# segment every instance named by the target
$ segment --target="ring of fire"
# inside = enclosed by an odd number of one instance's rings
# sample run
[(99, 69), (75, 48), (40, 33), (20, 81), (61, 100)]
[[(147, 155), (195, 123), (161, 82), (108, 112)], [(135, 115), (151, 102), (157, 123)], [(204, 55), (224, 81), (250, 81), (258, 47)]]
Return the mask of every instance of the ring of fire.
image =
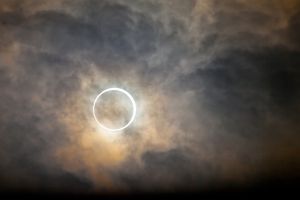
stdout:
[[(126, 128), (133, 122), (136, 115), (136, 104), (134, 98), (128, 92), (123, 89), (119, 88), (109, 88), (104, 90), (99, 94), (98, 94), (94, 101), (93, 106), (93, 115), (95, 120), (100, 126), (102, 128), (108, 131), (120, 131)], [(98, 100), (102, 95), (108, 92), (112, 92), (110, 91), (117, 91), (122, 93), (126, 95), (130, 100), (132, 104), (133, 109), (131, 117), (128, 123), (123, 126), (124, 127), (116, 128), (111, 128), (107, 127), (101, 123), (100, 122), (97, 117), (95, 113), (95, 107)]]

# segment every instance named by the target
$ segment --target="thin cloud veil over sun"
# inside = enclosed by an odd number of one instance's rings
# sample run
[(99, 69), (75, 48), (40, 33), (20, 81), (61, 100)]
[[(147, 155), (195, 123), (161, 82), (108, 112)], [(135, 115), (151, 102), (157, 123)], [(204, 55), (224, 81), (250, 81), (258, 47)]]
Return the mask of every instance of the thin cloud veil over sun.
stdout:
[[(120, 88), (109, 88), (104, 90), (99, 94), (98, 94), (94, 101), (93, 106), (93, 115), (95, 120), (99, 125), (100, 126), (104, 129), (108, 131), (121, 131), (128, 127), (131, 124), (135, 118), (136, 114), (136, 104), (134, 98), (126, 91)], [(99, 121), (97, 116), (96, 113), (96, 107), (97, 101), (101, 101), (99, 100), (101, 96), (108, 92), (113, 92), (111, 91), (116, 92), (120, 92), (124, 94), (129, 98), (132, 105), (132, 113), (130, 119), (125, 125), (115, 128), (110, 128), (104, 125)], [(110, 102), (109, 102), (110, 104), (112, 103)]]

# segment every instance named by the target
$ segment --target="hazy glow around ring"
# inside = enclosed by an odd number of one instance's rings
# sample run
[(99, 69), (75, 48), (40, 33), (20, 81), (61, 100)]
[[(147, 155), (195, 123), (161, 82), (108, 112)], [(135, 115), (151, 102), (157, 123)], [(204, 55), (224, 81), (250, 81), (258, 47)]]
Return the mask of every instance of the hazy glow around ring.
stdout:
[[(136, 105), (135, 101), (131, 95), (126, 91), (124, 89), (118, 88), (109, 88), (104, 90), (99, 94), (98, 94), (94, 101), (93, 106), (93, 114), (94, 118), (99, 125), (104, 129), (110, 131), (120, 131), (128, 127), (133, 121), (136, 115)], [(133, 108), (132, 116), (131, 117), (130, 121), (124, 126), (120, 128), (116, 128), (116, 129), (109, 128), (100, 123), (96, 116), (95, 111), (95, 107), (98, 100), (104, 93), (110, 92), (111, 91), (117, 91), (122, 93), (126, 95), (130, 100), (132, 104)]]

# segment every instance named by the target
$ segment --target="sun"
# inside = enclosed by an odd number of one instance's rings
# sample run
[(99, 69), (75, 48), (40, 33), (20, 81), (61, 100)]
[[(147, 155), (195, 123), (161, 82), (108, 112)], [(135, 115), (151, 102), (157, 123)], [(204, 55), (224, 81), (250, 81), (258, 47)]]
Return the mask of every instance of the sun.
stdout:
[[(94, 101), (93, 106), (93, 115), (95, 120), (101, 128), (102, 128), (108, 131), (119, 131), (123, 130), (131, 125), (135, 118), (136, 114), (136, 103), (134, 99), (130, 93), (123, 89), (119, 88), (109, 88), (102, 91), (102, 92), (97, 95)], [(132, 113), (129, 122), (124, 125), (124, 126), (116, 128), (111, 128), (106, 126), (102, 123), (99, 120), (96, 115), (96, 109), (95, 109), (97, 101), (99, 101), (102, 95), (106, 93), (112, 92), (116, 92), (115, 91), (126, 95), (129, 99), (132, 105)]]

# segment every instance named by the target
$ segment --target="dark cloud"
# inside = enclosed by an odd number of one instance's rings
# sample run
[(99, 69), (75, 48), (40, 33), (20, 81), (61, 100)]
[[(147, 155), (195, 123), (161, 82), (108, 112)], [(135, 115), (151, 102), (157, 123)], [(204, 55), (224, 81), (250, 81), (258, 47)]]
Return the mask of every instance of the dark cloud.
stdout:
[[(12, 188), (22, 188), (24, 184), (31, 189), (60, 190), (105, 191), (143, 191), (180, 190), (222, 187), (228, 184), (245, 185), (273, 177), (286, 178), (299, 175), (295, 170), (299, 164), (297, 139), (299, 140), (300, 83), (299, 18), (299, 4), (295, 1), (258, 1), (248, 2), (236, 0), (226, 2), (212, 1), (70, 1), (1, 1), (0, 6), (0, 84), (1, 91), (0, 110), (0, 160), (0, 184)], [(139, 111), (136, 123), (117, 139), (112, 139), (94, 127), (90, 109), (93, 99), (101, 89), (112, 86), (121, 86), (130, 91), (137, 100)], [(282, 162), (287, 164), (280, 168)]]

